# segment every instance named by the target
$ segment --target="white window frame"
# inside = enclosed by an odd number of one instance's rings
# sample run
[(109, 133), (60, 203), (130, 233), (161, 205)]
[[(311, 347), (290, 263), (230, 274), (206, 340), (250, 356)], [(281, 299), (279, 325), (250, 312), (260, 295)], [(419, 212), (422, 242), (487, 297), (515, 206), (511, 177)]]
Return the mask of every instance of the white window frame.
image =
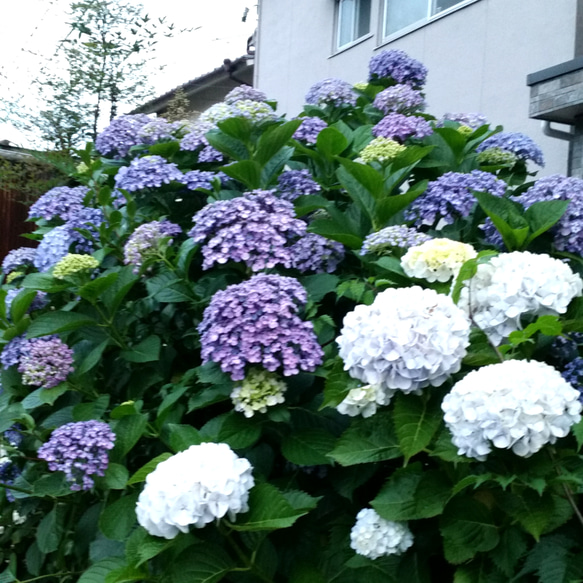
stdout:
[[(372, 0), (356, 0), (355, 20), (351, 23), (352, 31), (351, 39), (341, 44), (342, 12), (342, 3), (348, 0), (338, 0), (336, 4), (336, 31), (334, 45), (335, 52), (341, 51), (371, 36)], [(358, 32), (360, 25), (359, 19), (361, 16), (361, 2), (368, 1), (369, 3), (369, 20), (367, 30), (359, 35)]]

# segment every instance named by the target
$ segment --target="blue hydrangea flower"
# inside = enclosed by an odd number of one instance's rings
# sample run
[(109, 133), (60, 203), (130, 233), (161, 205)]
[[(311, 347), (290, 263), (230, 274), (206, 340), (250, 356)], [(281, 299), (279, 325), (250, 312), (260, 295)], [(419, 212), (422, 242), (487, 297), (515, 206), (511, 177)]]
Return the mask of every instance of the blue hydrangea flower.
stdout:
[(7, 430), (3, 432), (3, 436), (9, 445), (16, 448), (20, 446), (23, 440), (22, 430), (23, 428), (19, 423), (13, 425)]
[(372, 57), (369, 63), (369, 80), (373, 81), (379, 78), (385, 78), (392, 79), (398, 83), (410, 85), (412, 87), (422, 87), (425, 83), (427, 75), (427, 70), (423, 64), (407, 55), (403, 50), (395, 50), (382, 51), (382, 52)]
[(562, 377), (574, 388), (580, 392), (579, 400), (583, 401), (583, 357), (577, 357), (566, 365), (564, 369), (561, 373)]
[(9, 367), (18, 365), (22, 356), (28, 351), (28, 346), (31, 341), (26, 338), (25, 335), (21, 335), (14, 338), (5, 345), (0, 355), (0, 361), (4, 369), (8, 369)]
[(398, 113), (390, 113), (372, 128), (372, 132), (375, 137), (381, 137), (402, 142), (408, 138), (414, 138), (421, 139), (432, 134), (433, 130), (430, 125), (425, 119), (415, 116), (408, 116)]
[(69, 252), (69, 248), (73, 242), (72, 232), (68, 224), (65, 224), (54, 228), (45, 235), (37, 248), (37, 252), (34, 261), (34, 265), (38, 271), (46, 272)]
[(302, 321), (297, 313), (307, 302), (307, 293), (297, 280), (288, 277), (260, 274), (240, 284), (230, 286), (214, 295), (209, 305), (204, 311), (203, 320), (198, 329), (201, 336), (201, 354), (204, 362), (216, 362), (234, 380), (244, 380), (247, 365), (259, 365), (272, 373), (279, 369), (285, 377), (304, 371), (311, 372), (323, 362), (323, 352), (314, 333), (312, 323)]
[(293, 138), (299, 141), (303, 141), (309, 144), (313, 144), (316, 143), (318, 135), (324, 128), (328, 127), (328, 124), (320, 118), (316, 117), (302, 117), (302, 123), (293, 135)]
[(563, 364), (571, 361), (578, 357), (578, 344), (583, 344), (583, 333), (571, 333), (566, 336), (561, 336), (555, 337), (550, 347), (549, 352), (550, 356), (555, 360)]
[(44, 219), (48, 221), (57, 218), (66, 221), (71, 218), (83, 208), (83, 201), (89, 190), (86, 186), (69, 187), (54, 187), (43, 195), (30, 207), (28, 217), (30, 219)]
[(405, 219), (413, 221), (416, 228), (426, 225), (440, 228), (444, 225), (453, 223), (456, 219), (468, 216), (477, 202), (471, 191), (487, 192), (496, 196), (503, 196), (507, 185), (490, 173), (475, 170), (469, 173), (448, 172), (429, 184), (425, 193), (415, 200), (405, 212)]
[(367, 236), (364, 241), (359, 255), (374, 254), (381, 255), (395, 251), (403, 251), (411, 247), (417, 246), (432, 239), (432, 237), (413, 228), (408, 227), (405, 225), (390, 226), (380, 230)]
[[(21, 475), (21, 471), (18, 466), (7, 457), (2, 457), (0, 460), (0, 482), (1, 482), (9, 486), (13, 485), (16, 479)], [(11, 503), (15, 502), (15, 497), (10, 489), (6, 487), (5, 492), (7, 501)]]
[(181, 140), (179, 149), (189, 151), (195, 151), (203, 147), (209, 146), (209, 143), (205, 136), (211, 129), (216, 129), (216, 125), (210, 122), (204, 122), (198, 121), (190, 127), (189, 130)]
[(345, 253), (344, 246), (341, 244), (314, 233), (308, 233), (302, 237), (292, 246), (291, 251), (293, 262), (293, 267), (303, 273), (307, 272), (318, 273), (333, 273), (336, 269), (339, 263), (344, 259)]
[(422, 110), (425, 106), (425, 101), (421, 92), (405, 84), (398, 84), (385, 89), (376, 95), (373, 106), (380, 110), (386, 115), (393, 113), (410, 114)]
[(209, 171), (193, 170), (184, 174), (183, 181), (189, 190), (193, 190), (202, 189), (211, 190), (213, 189), (212, 180), (217, 177), (222, 180), (226, 178), (226, 176), (223, 172), (217, 173)]
[(198, 156), (198, 161), (201, 163), (216, 163), (224, 161), (223, 154), (217, 150), (213, 147), (209, 145), (202, 149)]
[(20, 247), (9, 252), (5, 257), (2, 263), (3, 272), (6, 274), (16, 270), (20, 267), (28, 266), (33, 264), (36, 256), (36, 249), (28, 247)]
[(265, 93), (248, 85), (241, 85), (231, 90), (226, 96), (224, 100), (227, 104), (231, 105), (239, 101), (249, 100), (254, 101), (263, 102), (267, 100), (267, 97)]
[(321, 189), (320, 185), (314, 180), (309, 170), (303, 169), (301, 170), (291, 170), (282, 172), (278, 179), (278, 186), (277, 191), (280, 198), (284, 200), (293, 201), (300, 196), (305, 195), (313, 195), (318, 193)]
[[(69, 227), (71, 240), (75, 247), (76, 251), (84, 253), (91, 253), (94, 248), (94, 243), (92, 239), (99, 240), (99, 228), (105, 220), (102, 210), (96, 208), (84, 207), (65, 224)], [(92, 238), (91, 240), (75, 229), (87, 230)]]
[(148, 188), (158, 188), (173, 181), (183, 182), (184, 175), (180, 171), (176, 164), (167, 162), (162, 156), (152, 155), (133, 160), (128, 167), (121, 167), (115, 177), (115, 181), (116, 187), (130, 191), (136, 191)]
[(144, 125), (152, 123), (153, 119), (144, 114), (137, 114), (135, 115), (124, 115), (117, 117), (111, 121), (110, 125), (101, 132), (97, 137), (95, 143), (96, 150), (104, 156), (111, 155), (117, 158), (123, 158), (128, 154), (131, 147), (141, 144), (140, 131)]
[(516, 132), (501, 132), (483, 141), (475, 151), (479, 153), (489, 149), (496, 148), (513, 153), (522, 161), (526, 161), (530, 160), (542, 167), (544, 166), (544, 157), (541, 149), (530, 137), (522, 133)]
[(339, 107), (343, 105), (356, 105), (357, 95), (350, 84), (340, 79), (334, 78), (328, 78), (314, 84), (309, 90), (305, 98), (306, 104), (319, 105), (331, 105), (335, 107)]

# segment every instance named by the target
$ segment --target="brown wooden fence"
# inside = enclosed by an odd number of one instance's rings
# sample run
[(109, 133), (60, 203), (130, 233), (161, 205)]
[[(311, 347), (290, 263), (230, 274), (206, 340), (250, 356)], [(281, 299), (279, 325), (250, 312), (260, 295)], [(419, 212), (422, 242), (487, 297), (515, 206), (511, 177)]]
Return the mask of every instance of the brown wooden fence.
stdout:
[(9, 251), (15, 248), (24, 246), (31, 247), (37, 246), (35, 242), (21, 236), (24, 233), (30, 233), (36, 226), (32, 223), (25, 222), (28, 212), (28, 207), (20, 202), (16, 201), (16, 193), (12, 191), (5, 189), (0, 185), (0, 262)]

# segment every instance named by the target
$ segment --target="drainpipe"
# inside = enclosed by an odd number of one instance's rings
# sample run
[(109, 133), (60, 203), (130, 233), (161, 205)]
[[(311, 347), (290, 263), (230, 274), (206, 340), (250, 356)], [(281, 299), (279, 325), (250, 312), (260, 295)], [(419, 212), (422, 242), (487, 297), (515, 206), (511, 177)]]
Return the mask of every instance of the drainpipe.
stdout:
[(549, 137), (562, 140), (568, 141), (572, 141), (573, 137), (573, 133), (554, 129), (551, 126), (551, 121), (544, 120), (541, 124), (543, 134)]

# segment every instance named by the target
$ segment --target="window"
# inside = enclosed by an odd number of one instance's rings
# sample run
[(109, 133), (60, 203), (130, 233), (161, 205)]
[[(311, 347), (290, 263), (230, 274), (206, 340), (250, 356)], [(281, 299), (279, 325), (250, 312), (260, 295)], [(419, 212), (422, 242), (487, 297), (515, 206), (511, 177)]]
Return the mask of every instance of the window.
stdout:
[(428, 21), (434, 16), (459, 4), (467, 3), (467, 0), (385, 0), (384, 4), (383, 37), (387, 37), (417, 24), (421, 24)]
[(339, 0), (337, 22), (338, 20), (337, 39), (337, 48), (341, 48), (349, 44), (367, 34), (370, 30), (371, 0)]

